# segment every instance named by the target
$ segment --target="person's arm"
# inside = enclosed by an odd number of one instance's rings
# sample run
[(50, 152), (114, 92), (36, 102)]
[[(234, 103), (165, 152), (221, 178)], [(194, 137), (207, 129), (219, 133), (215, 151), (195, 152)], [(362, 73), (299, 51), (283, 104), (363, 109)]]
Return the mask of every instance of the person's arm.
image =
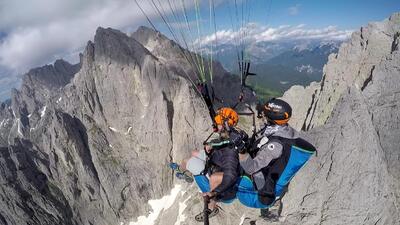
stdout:
[(272, 141), (262, 146), (254, 159), (250, 157), (251, 156), (247, 153), (243, 154), (240, 154), (240, 164), (246, 173), (252, 175), (263, 168), (268, 166), (272, 160), (279, 158), (282, 154), (283, 148), (282, 144), (276, 141)]
[(228, 140), (217, 140), (219, 141), (215, 141), (207, 143), (207, 145), (211, 147), (212, 148), (216, 148), (223, 147), (225, 145), (230, 144), (230, 141)]
[(216, 187), (212, 192), (221, 193), (225, 191), (235, 184), (239, 175), (239, 160), (237, 154), (232, 149), (228, 149), (224, 151), (227, 151), (223, 158), (223, 166), (222, 170), (223, 174), (223, 178), (221, 184)]

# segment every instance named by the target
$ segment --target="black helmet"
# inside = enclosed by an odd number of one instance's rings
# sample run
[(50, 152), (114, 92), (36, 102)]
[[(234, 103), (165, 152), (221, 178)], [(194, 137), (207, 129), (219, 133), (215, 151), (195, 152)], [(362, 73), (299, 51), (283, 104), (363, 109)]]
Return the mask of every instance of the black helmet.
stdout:
[(289, 120), (292, 115), (292, 109), (290, 105), (286, 102), (280, 99), (278, 99), (272, 98), (272, 99), (266, 102), (264, 106), (264, 114), (267, 118), (267, 119), (275, 124), (282, 125), (286, 124)]

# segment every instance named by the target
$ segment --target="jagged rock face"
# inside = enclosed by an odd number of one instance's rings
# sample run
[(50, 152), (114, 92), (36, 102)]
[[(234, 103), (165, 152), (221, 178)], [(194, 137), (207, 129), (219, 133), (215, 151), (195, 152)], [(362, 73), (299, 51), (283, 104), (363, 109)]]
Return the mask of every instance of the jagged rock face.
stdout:
[(23, 83), (20, 91), (14, 89), (12, 98), (11, 105), (2, 104), (0, 108), (0, 118), (2, 122), (0, 128), (0, 163), (1, 191), (0, 224), (56, 224), (62, 222), (66, 224), (73, 224), (72, 211), (64, 196), (57, 193), (58, 189), (52, 183), (49, 165), (50, 161), (47, 149), (40, 148), (44, 136), (41, 132), (45, 131), (44, 127), (49, 125), (43, 117), (47, 108), (42, 108), (51, 97), (67, 84), (81, 65), (72, 65), (59, 59), (55, 64), (32, 70), (24, 76)]
[[(349, 43), (342, 45), (337, 56), (333, 55), (325, 68), (326, 74), (317, 91), (303, 96), (301, 100), (317, 96), (307, 116), (296, 120), (305, 122), (308, 136), (317, 146), (319, 153), (295, 178), (291, 184), (289, 193), (285, 198), (284, 216), (287, 223), (302, 224), (400, 224), (400, 177), (398, 172), (400, 168), (400, 152), (397, 145), (400, 140), (400, 123), (399, 116), (400, 96), (399, 91), (400, 71), (399, 67), (400, 55), (398, 44), (398, 35), (400, 31), (400, 14), (396, 13), (388, 20), (378, 23), (371, 24), (361, 32), (356, 32)], [(294, 99), (289, 96), (297, 96), (294, 88), (284, 95), (294, 103), (294, 110), (299, 109), (304, 111), (304, 106), (297, 104), (301, 99)], [(312, 89), (312, 86), (305, 89)]]
[(181, 75), (185, 76), (189, 76), (193, 81), (197, 80), (194, 69), (189, 63), (187, 59), (191, 59), (194, 58), (194, 55), (190, 55), (190, 53), (182, 48), (176, 43), (165, 36), (159, 32), (155, 31), (152, 29), (143, 26), (139, 27), (137, 31), (131, 34), (131, 38), (132, 37), (139, 42), (149, 51), (160, 60), (166, 63), (172, 69), (181, 71)]
[[(382, 111), (384, 107), (377, 107), (367, 102), (367, 97), (353, 85), (339, 101), (326, 125), (309, 131), (310, 138), (317, 144), (320, 154), (308, 164), (295, 179), (285, 200), (284, 214), (286, 221), (298, 224), (396, 224), (400, 222), (398, 203), (399, 205), (399, 181), (391, 171), (399, 167), (398, 154), (398, 147), (392, 155), (396, 158), (387, 158), (387, 151), (399, 142), (385, 142), (392, 147), (384, 146), (385, 141), (381, 136), (370, 107), (381, 108), (377, 111)], [(399, 120), (394, 121), (398, 127)], [(393, 136), (400, 137), (398, 133)]]
[(83, 55), (79, 71), (74, 77), (71, 83), (67, 84), (74, 72), (70, 67), (64, 66), (64, 70), (57, 69), (60, 62), (53, 66), (39, 69), (34, 76), (25, 76), (26, 89), (14, 92), (12, 109), (2, 105), (0, 112), (0, 122), (5, 118), (12, 121), (11, 128), (1, 129), (1, 144), (7, 140), (6, 146), (1, 145), (0, 171), (1, 186), (0, 193), (0, 224), (116, 224), (132, 220), (148, 211), (148, 207), (145, 203), (151, 198), (162, 196), (171, 189), (173, 177), (167, 165), (172, 160), (179, 161), (190, 153), (191, 148), (198, 145), (206, 136), (211, 122), (204, 104), (182, 75), (170, 70), (137, 41), (116, 30), (99, 28), (93, 42), (89, 42)]
[(297, 130), (301, 130), (303, 128), (306, 115), (309, 114), (310, 107), (314, 102), (319, 93), (320, 89), (320, 82), (312, 82), (309, 86), (305, 87), (297, 85), (293, 86), (286, 92), (284, 94), (281, 98), (290, 104), (292, 108), (292, 116), (290, 120), (290, 125)]
[[(201, 57), (182, 48), (176, 43), (158, 32), (146, 27), (141, 27), (131, 35), (134, 38), (147, 48), (150, 52), (161, 60), (170, 70), (176, 71), (183, 76), (197, 83), (198, 78), (194, 69), (196, 66), (196, 58), (198, 59)], [(226, 71), (218, 61), (212, 61), (213, 75), (213, 84), (215, 95), (217, 99), (215, 102), (216, 107), (229, 106), (233, 106), (238, 102), (238, 98), (241, 91), (241, 84), (240, 77), (231, 74)], [(245, 98), (248, 103), (254, 102), (255, 98), (249, 90), (244, 89)], [(204, 60), (205, 70), (209, 72), (209, 60)], [(212, 84), (208, 82), (210, 86)]]
[(395, 13), (388, 19), (382, 22), (374, 22), (354, 33), (348, 43), (344, 43), (340, 48), (338, 53), (330, 55), (328, 63), (324, 68), (324, 75), (321, 85), (320, 92), (314, 102), (309, 113), (306, 118), (305, 129), (309, 129), (324, 124), (329, 117), (334, 107), (342, 95), (348, 88), (354, 84), (360, 89), (364, 89), (368, 83), (377, 65), (388, 58), (395, 51), (399, 48), (400, 18), (400, 13)]
[(13, 123), (12, 118), (13, 117), (12, 113), (11, 106), (8, 105), (4, 103), (0, 103), (0, 145), (1, 147), (5, 147), (8, 146), (8, 135), (9, 133)]
[[(10, 116), (4, 117), (4, 120), (12, 124), (11, 128), (5, 129), (0, 126), (0, 131), (2, 131), (4, 137), (8, 137), (8, 133), (12, 133), (16, 136), (22, 136), (29, 137), (30, 133), (30, 129), (34, 129), (47, 109), (47, 101), (60, 92), (61, 88), (71, 81), (72, 78), (80, 68), (80, 64), (72, 65), (63, 60), (58, 60), (52, 65), (48, 65), (38, 68), (30, 70), (23, 78), (21, 88), (20, 90), (12, 89), (12, 99), (10, 108), (7, 108), (8, 112), (12, 112)], [(5, 142), (3, 146), (8, 147), (8, 142)]]
[(400, 151), (397, 145), (400, 140), (400, 69), (399, 65), (400, 59), (400, 49), (397, 47), (395, 51), (384, 61), (377, 65), (372, 75), (366, 85), (361, 91), (364, 97), (365, 103), (372, 122), (379, 139), (379, 144), (383, 152), (384, 157), (386, 160), (387, 168), (391, 176), (397, 179), (397, 193), (396, 195), (399, 200), (400, 194), (400, 174), (398, 173), (400, 170)]
[[(40, 103), (45, 103), (47, 99), (60, 89), (70, 82), (73, 77), (80, 69), (80, 64), (72, 65), (63, 60), (58, 60), (52, 65), (48, 65), (38, 68), (30, 70), (23, 78), (21, 88), (20, 90), (13, 89), (12, 94), (12, 107), (17, 117), (27, 116), (28, 115), (37, 112), (43, 105)], [(26, 106), (24, 108), (20, 107), (22, 105)]]

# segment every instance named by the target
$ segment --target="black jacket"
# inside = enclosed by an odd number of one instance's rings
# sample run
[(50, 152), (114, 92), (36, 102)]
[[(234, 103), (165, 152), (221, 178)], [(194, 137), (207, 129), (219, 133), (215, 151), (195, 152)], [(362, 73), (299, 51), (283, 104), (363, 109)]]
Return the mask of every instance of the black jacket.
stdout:
[(236, 151), (232, 145), (228, 141), (220, 140), (221, 141), (212, 143), (213, 149), (209, 156), (208, 163), (210, 167), (208, 171), (210, 175), (214, 172), (223, 172), (223, 178), (221, 184), (212, 191), (219, 193), (217, 194), (220, 195), (220, 198), (224, 198), (224, 192), (230, 192), (229, 196), (234, 192), (236, 182), (240, 175), (240, 167), (238, 155)]

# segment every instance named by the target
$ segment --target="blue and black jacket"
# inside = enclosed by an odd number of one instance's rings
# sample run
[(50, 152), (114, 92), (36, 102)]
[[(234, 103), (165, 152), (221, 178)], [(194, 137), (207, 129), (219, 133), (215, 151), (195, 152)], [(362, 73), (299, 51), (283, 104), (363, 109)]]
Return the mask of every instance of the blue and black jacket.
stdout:
[(301, 138), (291, 139), (281, 137), (277, 136), (272, 136), (274, 137), (270, 137), (270, 141), (273, 141), (281, 143), (283, 147), (282, 155), (279, 158), (272, 161), (269, 166), (266, 167), (261, 170), (264, 176), (266, 182), (263, 188), (258, 191), (260, 200), (263, 204), (268, 205), (274, 203), (275, 199), (283, 194), (283, 192), (290, 181), (302, 166), (307, 162), (309, 157), (316, 151), (315, 147), (305, 140)]
[[(289, 126), (276, 126), (269, 129), (264, 135), (268, 138), (268, 142), (261, 147), (257, 153), (251, 156), (253, 159), (249, 158), (241, 163), (246, 172), (246, 169), (252, 173), (248, 175), (254, 180), (242, 178), (240, 182), (237, 196), (241, 203), (249, 207), (258, 208), (267, 208), (271, 206), (278, 197), (282, 196), (285, 189), (291, 180), (300, 169), (308, 160), (316, 150), (314, 146), (299, 136), (295, 130)], [(258, 187), (255, 181), (256, 175), (263, 178), (263, 183)], [(278, 146), (275, 150), (279, 148), (279, 155), (272, 156), (274, 153), (273, 145)], [(255, 171), (254, 169), (257, 165), (259, 170)], [(266, 164), (260, 168), (262, 163)], [(272, 145), (271, 149), (269, 145)]]

